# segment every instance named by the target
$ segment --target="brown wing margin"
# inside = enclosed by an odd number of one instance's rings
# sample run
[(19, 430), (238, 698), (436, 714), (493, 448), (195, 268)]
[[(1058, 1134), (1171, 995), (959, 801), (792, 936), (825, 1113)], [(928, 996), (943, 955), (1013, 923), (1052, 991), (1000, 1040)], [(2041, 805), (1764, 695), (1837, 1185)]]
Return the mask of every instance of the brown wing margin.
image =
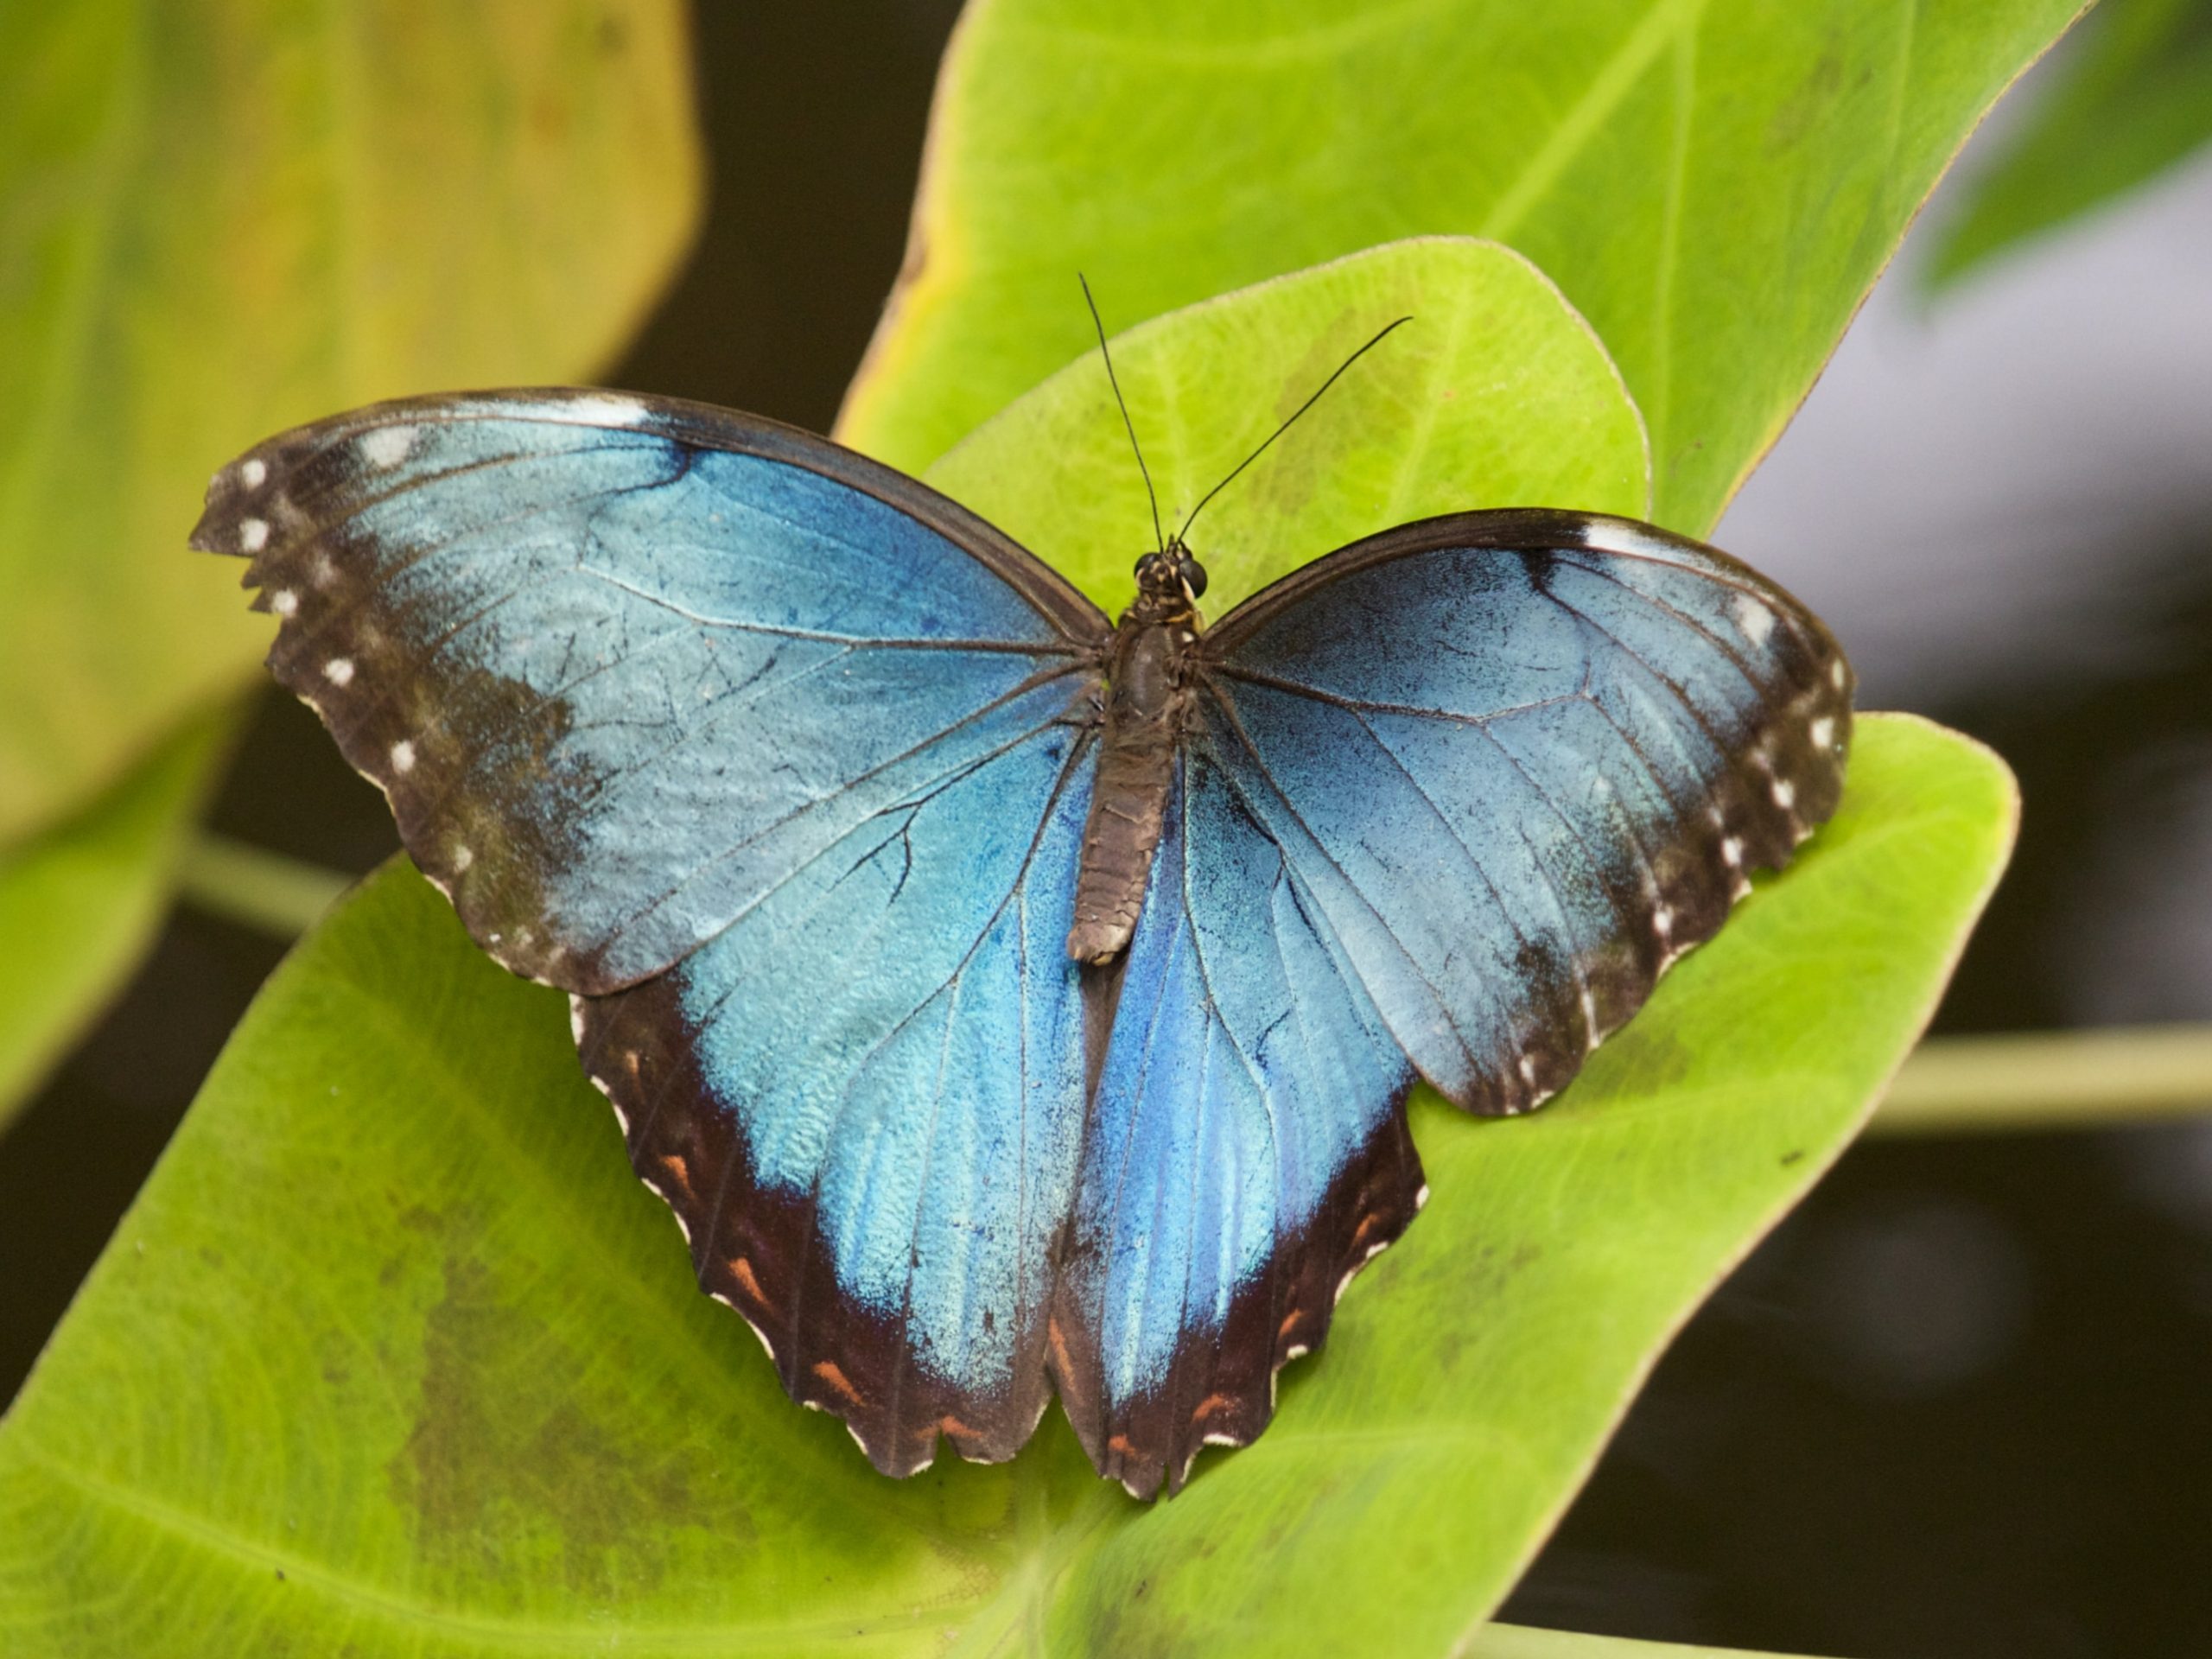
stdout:
[(1402, 524), (1347, 544), (1294, 570), (1241, 602), (1203, 634), (1199, 649), (1207, 662), (1217, 662), (1280, 612), (1317, 590), (1358, 569), (1407, 556), (1446, 549), (1493, 550), (1503, 552), (1585, 550), (1623, 554), (1625, 540), (1637, 539), (1662, 544), (1717, 563), (1763, 601), (1781, 605), (1796, 622), (1826, 647), (1822, 654), (1841, 658), (1842, 652), (1817, 616), (1781, 586), (1719, 549), (1649, 524), (1613, 515), (1554, 508), (1505, 508), (1442, 515)]

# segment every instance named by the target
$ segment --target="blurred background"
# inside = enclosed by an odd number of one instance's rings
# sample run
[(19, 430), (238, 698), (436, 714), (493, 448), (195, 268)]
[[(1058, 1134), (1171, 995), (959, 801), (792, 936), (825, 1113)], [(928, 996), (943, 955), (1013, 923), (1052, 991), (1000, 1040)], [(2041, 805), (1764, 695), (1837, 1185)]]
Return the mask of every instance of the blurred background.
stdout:
[[(1738, 1273), (1676, 1344), (1564, 1526), (1501, 1616), (1637, 1637), (1888, 1659), (2212, 1653), (2212, 1122), (2088, 1132), (1866, 1141)], [(1787, 435), (1730, 513), (1717, 540), (1781, 578), (1827, 617), (1860, 667), (1865, 706), (1921, 710), (1992, 742), (2020, 772), (2027, 803), (2019, 856), (1965, 963), (1939, 1028), (1985, 1031), (2212, 1018), (2212, 156), (2183, 159), (2101, 206), (1947, 278), (1978, 186), (2015, 161), (2063, 84), (2075, 42), (2025, 82), (1969, 148)], [(696, 255), (610, 383), (731, 404), (826, 429), (899, 264), (934, 70), (957, 9), (950, 0), (847, 0), (836, 31), (793, 6), (702, 6), (697, 67), (714, 182)], [(183, 908), (125, 995), (0, 1142), (0, 1401), (11, 1395), (282, 946)], [(310, 714), (272, 690), (263, 697), (211, 819), (218, 830), (321, 865), (365, 872), (396, 847), (383, 803), (346, 769)]]

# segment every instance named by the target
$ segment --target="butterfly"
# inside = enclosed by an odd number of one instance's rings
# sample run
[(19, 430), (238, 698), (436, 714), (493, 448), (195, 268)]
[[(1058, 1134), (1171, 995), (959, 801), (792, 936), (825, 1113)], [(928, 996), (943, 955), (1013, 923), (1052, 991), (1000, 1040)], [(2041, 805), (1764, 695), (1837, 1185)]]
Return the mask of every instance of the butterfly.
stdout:
[(268, 440), (217, 474), (192, 545), (251, 560), (244, 581), (280, 623), (268, 663), (388, 798), (407, 850), (499, 963), (569, 993), (582, 1064), (616, 1109), (635, 1170), (676, 1213), (702, 1287), (745, 1317), (794, 1400), (836, 1414), (887, 1474), (919, 1471), (944, 1441), (979, 1461), (1011, 1458), (1056, 1395), (1095, 1466), (1141, 1497), (1181, 1486), (1201, 1446), (1249, 1444), (1271, 1419), (1278, 1370), (1320, 1345), (1349, 1280), (1405, 1230), (1427, 1196), (1404, 1107), (1416, 1078), (1472, 1113), (1526, 1112), (1560, 1089), (1679, 956), (1717, 931), (1755, 868), (1778, 868), (1838, 801), (1851, 730), (1851, 671), (1822, 624), (1777, 586), (1713, 549), (1632, 520), (1551, 509), (1468, 512), (1401, 525), (1329, 553), (1205, 625), (1205, 569), (1179, 533), (1137, 561), (1138, 596), (1117, 622), (1007, 536), (917, 480), (806, 432), (712, 406), (592, 391), (533, 390), (416, 397), (345, 414)]

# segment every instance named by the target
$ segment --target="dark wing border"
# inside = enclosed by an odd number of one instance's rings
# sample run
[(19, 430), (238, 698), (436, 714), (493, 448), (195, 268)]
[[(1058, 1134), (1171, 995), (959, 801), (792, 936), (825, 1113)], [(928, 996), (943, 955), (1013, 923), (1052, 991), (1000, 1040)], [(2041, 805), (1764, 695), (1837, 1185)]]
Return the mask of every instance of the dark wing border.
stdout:
[(1639, 544), (1656, 543), (1712, 560), (1760, 601), (1780, 603), (1794, 624), (1810, 635), (1823, 656), (1843, 657), (1840, 648), (1815, 613), (1779, 584), (1720, 549), (1650, 524), (1615, 515), (1556, 508), (1519, 507), (1472, 511), (1416, 520), (1369, 536), (1315, 559), (1247, 598), (1200, 636), (1201, 660), (1211, 667), (1276, 614), (1317, 589), (1360, 569), (1421, 553), (1452, 549), (1526, 552), (1586, 549), (1624, 557), (1649, 556)]
[[(599, 388), (546, 386), (442, 392), (381, 402), (300, 426), (253, 446), (239, 459), (315, 446), (383, 425), (485, 418), (484, 404), (506, 404), (516, 418), (529, 418), (531, 407), (562, 409), (559, 424), (599, 426), (608, 431), (643, 431), (687, 447), (749, 454), (803, 467), (883, 502), (946, 537), (1006, 582), (1080, 652), (1103, 651), (1114, 631), (1106, 614), (1058, 571), (984, 518), (910, 475), (825, 437), (772, 419), (686, 399)], [(235, 461), (216, 474), (189, 544), (200, 551), (238, 553), (235, 521), (246, 509)], [(576, 410), (595, 398), (608, 403), (609, 419), (579, 420)], [(613, 418), (620, 405), (635, 406), (645, 420)]]

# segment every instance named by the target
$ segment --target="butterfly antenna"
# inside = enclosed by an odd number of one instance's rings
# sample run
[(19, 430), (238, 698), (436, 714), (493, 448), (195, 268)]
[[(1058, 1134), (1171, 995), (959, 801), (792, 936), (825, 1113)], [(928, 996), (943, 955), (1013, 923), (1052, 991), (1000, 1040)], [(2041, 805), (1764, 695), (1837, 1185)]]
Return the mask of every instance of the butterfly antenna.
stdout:
[(1147, 493), (1155, 531), (1156, 550), (1164, 550), (1165, 543), (1156, 497), (1127, 405), (1119, 387), (1108, 346), (1106, 331), (1086, 279), (1080, 271), (1077, 276), (1093, 320), (1109, 381), (1123, 418)]
[(1200, 500), (1183, 523), (1174, 541), (1180, 544), (1193, 522), (1207, 504), (1255, 461), (1328, 391), (1356, 362), (1397, 327), (1413, 320), (1409, 315), (1392, 321), (1348, 357), (1327, 379), (1249, 455)]

